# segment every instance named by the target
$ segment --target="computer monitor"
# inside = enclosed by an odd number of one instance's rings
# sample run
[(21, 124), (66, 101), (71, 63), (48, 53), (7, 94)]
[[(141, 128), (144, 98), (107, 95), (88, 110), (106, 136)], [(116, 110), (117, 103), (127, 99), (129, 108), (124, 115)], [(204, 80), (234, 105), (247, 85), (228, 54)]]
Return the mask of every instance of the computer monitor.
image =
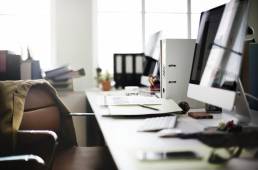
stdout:
[(158, 31), (154, 33), (153, 33), (148, 40), (148, 41), (145, 46), (144, 52), (145, 56), (151, 57), (152, 58), (156, 60), (159, 60), (160, 56), (160, 40), (162, 36), (162, 31)]
[(159, 78), (159, 68), (160, 50), (160, 42), (162, 35), (162, 31), (158, 31), (151, 35), (145, 47), (144, 52), (145, 57), (143, 74), (141, 77), (141, 84), (147, 86), (149, 86), (150, 85), (149, 80), (149, 76), (158, 76)]
[[(188, 90), (188, 97), (232, 111), (235, 107), (235, 101), (238, 89), (241, 89), (241, 85), (239, 79), (239, 74), (241, 66), (243, 49), (247, 25), (247, 21), (249, 4), (248, 0), (232, 0), (224, 6), (222, 6), (206, 11), (202, 13), (199, 28), (198, 37), (196, 41), (196, 46)], [(238, 114), (243, 122), (249, 121), (250, 117), (249, 113), (243, 112)]]

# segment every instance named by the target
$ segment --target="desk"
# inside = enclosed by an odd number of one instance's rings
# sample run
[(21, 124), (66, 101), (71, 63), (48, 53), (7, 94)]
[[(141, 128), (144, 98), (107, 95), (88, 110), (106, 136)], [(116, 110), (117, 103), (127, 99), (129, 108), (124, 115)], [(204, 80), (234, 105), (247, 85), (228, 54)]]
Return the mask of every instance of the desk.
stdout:
[[(196, 140), (184, 140), (176, 138), (159, 138), (156, 133), (144, 132), (137, 132), (137, 129), (144, 119), (129, 119), (105, 117), (101, 117), (100, 113), (108, 111), (106, 107), (99, 105), (98, 101), (102, 99), (104, 92), (86, 92), (89, 103), (96, 116), (96, 119), (104, 137), (106, 143), (119, 170), (154, 170), (177, 169), (179, 170), (184, 169), (206, 169), (257, 169), (258, 165), (257, 161), (238, 163), (241, 162), (237, 159), (231, 161), (225, 166), (208, 164), (207, 159), (212, 149)], [(137, 153), (140, 151), (147, 151), (151, 150), (156, 151), (169, 150), (174, 151), (183, 149), (196, 151), (204, 158), (201, 160), (172, 160), (154, 161), (150, 162), (146, 161), (141, 161), (137, 159)], [(179, 128), (181, 128), (187, 131), (196, 131), (201, 130), (206, 126), (204, 125), (210, 123), (207, 121), (200, 121), (183, 116), (179, 118), (178, 123)], [(209, 122), (214, 124), (214, 119)]]

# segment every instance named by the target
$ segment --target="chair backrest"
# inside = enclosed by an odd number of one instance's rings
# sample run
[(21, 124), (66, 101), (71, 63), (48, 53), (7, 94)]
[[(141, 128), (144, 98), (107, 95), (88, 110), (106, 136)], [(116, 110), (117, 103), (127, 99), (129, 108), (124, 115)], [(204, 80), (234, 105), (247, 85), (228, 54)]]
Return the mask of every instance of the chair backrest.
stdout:
[(51, 130), (57, 133), (58, 137), (59, 147), (57, 148), (65, 148), (77, 145), (74, 128), (71, 116), (63, 114), (61, 111), (62, 110), (55, 97), (52, 93), (49, 92), (48, 89), (41, 86), (33, 86), (29, 91), (26, 97), (23, 118), (20, 127), (21, 130)]

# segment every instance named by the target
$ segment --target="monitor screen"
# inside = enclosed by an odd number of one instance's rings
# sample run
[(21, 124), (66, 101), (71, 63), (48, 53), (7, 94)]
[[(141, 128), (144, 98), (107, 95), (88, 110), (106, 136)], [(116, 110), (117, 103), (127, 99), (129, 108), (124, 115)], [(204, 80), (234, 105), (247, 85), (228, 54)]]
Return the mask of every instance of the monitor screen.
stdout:
[(198, 33), (198, 36), (196, 40), (196, 45), (194, 55), (193, 63), (190, 80), (190, 83), (195, 84), (200, 84), (201, 79), (205, 66), (207, 62), (208, 58), (212, 45), (213, 41), (214, 41), (217, 30), (225, 7), (225, 5), (220, 6), (207, 11), (202, 12), (201, 14)]
[(248, 0), (233, 0), (227, 4), (221, 21), (210, 51), (209, 57), (206, 64), (200, 83), (202, 86), (219, 88), (236, 91), (236, 89), (242, 62), (243, 54), (242, 56), (247, 27), (248, 5)]
[(141, 84), (145, 86), (150, 86), (149, 80), (149, 76), (153, 76), (158, 78), (159, 80), (159, 68), (160, 50), (160, 42), (162, 35), (162, 31), (158, 31), (151, 35), (145, 47), (145, 51), (144, 53), (145, 57), (143, 74), (141, 77)]
[(232, 0), (224, 6), (220, 6), (202, 13), (199, 28), (191, 74), (188, 90), (188, 97), (229, 110), (233, 110), (236, 97), (236, 89), (239, 78), (239, 74), (241, 67), (243, 46), (244, 46), (245, 35), (247, 26), (248, 8), (249, 0)]
[(145, 53), (144, 51), (145, 59), (144, 70), (143, 75), (146, 76), (159, 76), (159, 69), (160, 51), (160, 42), (162, 35), (162, 31), (158, 31), (151, 35), (145, 48)]
[(153, 33), (149, 38), (145, 47), (144, 52), (145, 56), (151, 57), (152, 58), (156, 60), (159, 60), (160, 56), (160, 40), (162, 36), (162, 31), (158, 31), (158, 32)]

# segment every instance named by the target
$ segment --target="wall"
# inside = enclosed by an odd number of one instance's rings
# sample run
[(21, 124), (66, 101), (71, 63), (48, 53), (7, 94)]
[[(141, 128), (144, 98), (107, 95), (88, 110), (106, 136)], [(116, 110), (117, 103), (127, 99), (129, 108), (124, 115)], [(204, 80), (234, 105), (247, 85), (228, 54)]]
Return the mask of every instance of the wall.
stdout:
[(59, 66), (63, 65), (68, 64), (74, 69), (84, 68), (86, 72), (86, 77), (80, 78), (74, 80), (74, 86), (75, 90), (83, 90), (86, 88), (93, 87), (94, 83), (93, 72), (93, 60), (92, 36), (92, 0), (55, 0), (54, 9), (54, 16), (53, 20), (54, 24), (55, 40), (55, 49), (54, 56), (56, 56), (56, 63), (55, 65)]
[[(52, 10), (53, 14), (52, 22), (53, 24), (53, 49), (53, 56), (55, 56), (54, 62), (56, 66), (68, 64), (74, 69), (84, 68), (86, 72), (86, 77), (80, 78), (74, 80), (74, 90), (84, 90), (93, 86), (95, 82), (93, 76), (94, 70), (93, 63), (94, 56), (93, 58), (92, 33), (92, 0), (53, 0)], [(75, 96), (82, 93), (77, 92), (69, 95), (65, 95), (61, 94), (62, 100), (63, 98), (65, 104), (70, 108), (72, 112), (85, 112), (85, 95), (79, 96)], [(85, 146), (86, 136), (86, 132), (85, 117), (75, 117), (73, 119), (75, 127), (78, 144), (81, 146)]]

